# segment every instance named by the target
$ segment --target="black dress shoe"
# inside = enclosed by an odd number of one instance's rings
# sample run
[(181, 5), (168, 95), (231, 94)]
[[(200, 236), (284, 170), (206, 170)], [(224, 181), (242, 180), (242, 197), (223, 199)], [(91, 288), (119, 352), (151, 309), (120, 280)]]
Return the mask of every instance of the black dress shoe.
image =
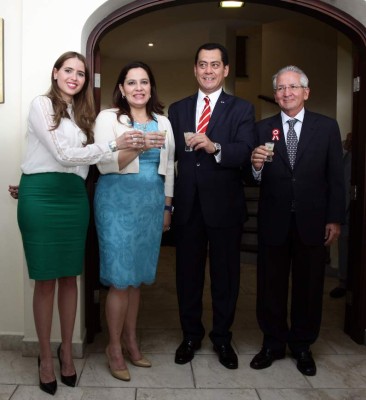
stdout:
[(196, 350), (197, 350), (201, 347), (201, 343), (200, 342), (196, 342), (192, 340), (183, 340), (183, 341), (177, 349), (175, 355), (175, 363), (180, 364), (185, 364), (189, 362), (194, 358), (194, 354)]
[(39, 355), (38, 357), (38, 363), (39, 381), (39, 385), (40, 389), (48, 394), (53, 395), (56, 393), (57, 389), (57, 381), (56, 379), (53, 381), (45, 383), (41, 381), (40, 372), (40, 365), (41, 363)]
[(271, 366), (273, 362), (273, 361), (284, 358), (285, 354), (273, 352), (271, 349), (263, 347), (259, 353), (253, 358), (250, 364), (250, 367), (258, 370), (267, 368)]
[(214, 345), (213, 347), (214, 351), (218, 354), (219, 358), (219, 362), (227, 368), (230, 369), (237, 369), (238, 367), (238, 358), (235, 352), (230, 344), (224, 344), (220, 345)]
[(337, 287), (332, 290), (331, 289), (330, 294), (329, 292), (330, 297), (335, 298), (340, 298), (345, 296), (346, 294), (346, 289), (342, 287)]
[(73, 387), (75, 387), (77, 378), (77, 374), (76, 373), (72, 375), (68, 376), (63, 375), (62, 372), (62, 362), (60, 353), (61, 349), (61, 344), (60, 344), (57, 350), (57, 356), (59, 361), (60, 367), (61, 382), (68, 386)]
[(296, 355), (294, 355), (294, 359), (295, 357), (297, 361), (297, 369), (303, 374), (307, 376), (312, 376), (316, 375), (316, 365), (311, 352), (310, 350), (305, 350), (307, 351), (303, 351)]

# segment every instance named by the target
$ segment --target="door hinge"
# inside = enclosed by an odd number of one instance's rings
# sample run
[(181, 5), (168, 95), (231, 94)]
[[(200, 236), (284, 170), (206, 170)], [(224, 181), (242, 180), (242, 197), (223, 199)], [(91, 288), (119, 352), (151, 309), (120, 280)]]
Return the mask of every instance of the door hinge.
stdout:
[(350, 188), (350, 199), (353, 200), (357, 200), (357, 187), (356, 185), (352, 185)]
[(95, 73), (94, 76), (94, 88), (100, 88), (101, 82), (101, 74), (97, 73)]
[(360, 90), (360, 77), (358, 76), (353, 79), (353, 90), (354, 94), (355, 92), (359, 92)]

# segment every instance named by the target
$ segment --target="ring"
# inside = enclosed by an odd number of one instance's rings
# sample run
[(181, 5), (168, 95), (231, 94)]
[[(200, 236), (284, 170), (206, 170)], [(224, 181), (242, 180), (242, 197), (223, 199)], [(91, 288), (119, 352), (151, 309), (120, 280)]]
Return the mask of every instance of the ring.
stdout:
[(170, 230), (170, 226), (168, 226), (167, 230), (169, 231)]

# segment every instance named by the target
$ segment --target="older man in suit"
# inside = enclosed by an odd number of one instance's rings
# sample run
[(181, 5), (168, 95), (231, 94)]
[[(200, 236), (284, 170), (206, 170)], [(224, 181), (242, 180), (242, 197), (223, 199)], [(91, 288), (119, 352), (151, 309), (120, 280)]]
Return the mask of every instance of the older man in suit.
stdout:
[[(316, 374), (316, 366), (309, 347), (317, 338), (320, 330), (325, 264), (325, 248), (338, 238), (345, 213), (344, 183), (342, 165), (342, 143), (338, 125), (335, 120), (307, 110), (303, 106), (310, 92), (307, 78), (303, 71), (292, 65), (280, 70), (273, 78), (274, 97), (282, 110), (279, 114), (261, 121), (256, 125), (257, 145), (252, 154), (253, 175), (260, 183), (260, 193), (258, 217), (259, 248), (257, 278), (257, 318), (264, 336), (262, 349), (251, 361), (250, 366), (255, 369), (269, 368), (273, 361), (284, 357), (287, 344), (297, 363), (297, 369), (305, 375), (311, 376)], [(292, 280), (290, 327), (287, 322), (287, 307), (290, 271)], [(273, 162), (265, 162), (267, 155), (272, 153), (263, 145), (267, 142), (274, 142)]]
[[(183, 334), (183, 341), (176, 351), (175, 362), (179, 364), (185, 364), (193, 359), (195, 351), (200, 348), (205, 331), (202, 321), (202, 301), (207, 253), (209, 254), (213, 321), (212, 329), (209, 335), (220, 361), (226, 368), (233, 369), (238, 368), (238, 359), (231, 345), (231, 336), (230, 328), (233, 323), (240, 281), (240, 250), (242, 226), (246, 218), (245, 201), (241, 176), (242, 167), (246, 164), (250, 165), (250, 158), (254, 145), (254, 107), (244, 100), (225, 93), (222, 88), (225, 78), (229, 72), (228, 57), (226, 49), (218, 43), (208, 43), (201, 46), (196, 53), (194, 71), (199, 87), (198, 93), (172, 104), (168, 111), (174, 134), (176, 146), (177, 176), (175, 184), (174, 215), (176, 234), (176, 279), (180, 318)], [(184, 132), (200, 132), (193, 135), (187, 143), (194, 151), (185, 151)]]

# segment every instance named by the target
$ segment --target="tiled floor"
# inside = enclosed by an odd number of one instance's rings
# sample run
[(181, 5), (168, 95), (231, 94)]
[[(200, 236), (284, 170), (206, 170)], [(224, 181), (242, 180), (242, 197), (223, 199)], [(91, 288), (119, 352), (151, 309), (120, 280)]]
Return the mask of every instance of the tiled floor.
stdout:
[[(89, 345), (84, 359), (75, 360), (78, 376), (77, 388), (66, 387), (60, 383), (54, 399), (89, 400), (237, 400), (356, 400), (366, 399), (366, 346), (357, 345), (342, 331), (344, 308), (344, 299), (329, 299), (328, 291), (336, 285), (337, 279), (327, 277), (324, 295), (324, 314), (320, 338), (312, 348), (318, 367), (318, 374), (313, 377), (306, 377), (297, 371), (294, 360), (289, 357), (275, 362), (272, 367), (261, 371), (252, 370), (249, 366), (250, 360), (260, 347), (261, 339), (255, 316), (255, 266), (246, 264), (242, 265), (241, 290), (233, 331), (233, 344), (239, 354), (239, 370), (226, 370), (218, 361), (207, 338), (191, 363), (181, 366), (174, 363), (174, 352), (181, 339), (174, 282), (174, 247), (162, 247), (157, 283), (143, 289), (139, 326), (139, 337), (142, 350), (153, 363), (153, 368), (147, 369), (129, 366), (132, 379), (127, 383), (114, 379), (108, 371), (104, 351), (106, 341), (105, 333), (99, 334), (93, 344)], [(0, 400), (13, 400), (50, 399), (50, 396), (40, 391), (37, 385), (36, 359), (22, 357), (20, 353), (12, 351), (0, 351)], [(209, 290), (205, 289), (205, 313), (204, 318), (208, 331), (210, 326), (210, 303)], [(59, 369), (55, 361), (56, 374), (59, 378)]]

